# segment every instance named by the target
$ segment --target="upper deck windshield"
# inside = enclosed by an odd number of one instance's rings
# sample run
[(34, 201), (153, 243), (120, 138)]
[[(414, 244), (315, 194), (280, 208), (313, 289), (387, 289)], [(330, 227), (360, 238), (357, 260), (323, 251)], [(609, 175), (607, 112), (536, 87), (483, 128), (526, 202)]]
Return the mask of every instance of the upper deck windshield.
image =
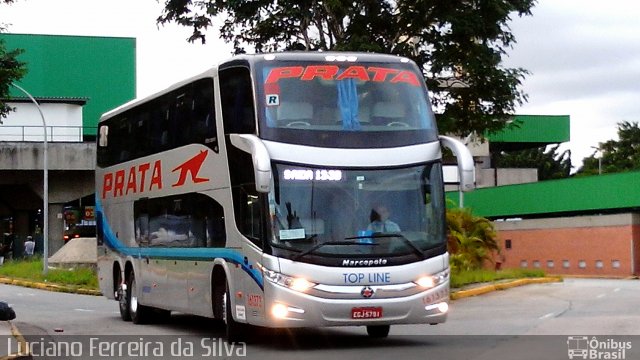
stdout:
[(264, 61), (257, 66), (259, 130), (262, 139), (324, 147), (361, 148), (413, 145), (437, 140), (435, 120), (424, 81), (416, 66), (412, 63), (395, 62), (383, 63), (284, 61)]
[(316, 168), (279, 164), (274, 165), (274, 188), (269, 195), (271, 237), (270, 241), (275, 255), (299, 261), (330, 264), (345, 258), (383, 258), (390, 262), (408, 262), (421, 260), (445, 252), (443, 187), (440, 163), (431, 163), (407, 168), (374, 170)]

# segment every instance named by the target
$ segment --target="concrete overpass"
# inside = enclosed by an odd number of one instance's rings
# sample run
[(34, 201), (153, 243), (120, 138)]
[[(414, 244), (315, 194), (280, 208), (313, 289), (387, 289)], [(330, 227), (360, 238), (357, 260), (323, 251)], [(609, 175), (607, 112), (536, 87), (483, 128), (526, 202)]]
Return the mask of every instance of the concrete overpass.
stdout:
[[(0, 141), (0, 218), (13, 217), (13, 231), (21, 241), (28, 235), (31, 235), (29, 226), (31, 214), (43, 208), (43, 144), (38, 142), (16, 142)], [(91, 142), (78, 142), (74, 143), (60, 142), (49, 142), (48, 147), (49, 197), (48, 231), (50, 255), (54, 253), (64, 244), (62, 238), (64, 227), (64, 220), (62, 215), (63, 205), (69, 202), (94, 193), (94, 179), (96, 144)], [(4, 233), (9, 231), (4, 223), (0, 225), (0, 232)]]

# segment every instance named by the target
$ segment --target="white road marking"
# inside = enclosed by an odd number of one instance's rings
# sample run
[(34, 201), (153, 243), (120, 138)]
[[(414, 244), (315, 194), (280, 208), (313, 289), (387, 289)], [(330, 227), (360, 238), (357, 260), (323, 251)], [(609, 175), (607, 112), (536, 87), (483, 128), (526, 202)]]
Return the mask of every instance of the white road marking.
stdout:
[(551, 312), (553, 313), (549, 313), (544, 315), (540, 317), (539, 316), (539, 320), (542, 320), (547, 319), (553, 317), (554, 317), (555, 313)]
[(618, 292), (622, 289), (620, 288), (616, 288), (612, 291), (614, 292)]
[(85, 309), (76, 308), (77, 309), (73, 309), (76, 311), (83, 312), (95, 312), (95, 310)]
[(606, 294), (602, 293), (604, 294), (600, 294), (595, 297), (599, 299), (606, 297)]

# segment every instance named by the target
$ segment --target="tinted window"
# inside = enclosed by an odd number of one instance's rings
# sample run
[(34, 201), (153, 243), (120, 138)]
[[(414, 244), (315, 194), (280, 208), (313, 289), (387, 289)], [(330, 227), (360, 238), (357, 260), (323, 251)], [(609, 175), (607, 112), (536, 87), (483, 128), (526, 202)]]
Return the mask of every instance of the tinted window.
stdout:
[(224, 222), (224, 214), (222, 206), (213, 199), (202, 194), (185, 194), (181, 195), (150, 199), (142, 199), (134, 203), (135, 233), (137, 243), (144, 247), (224, 247), (226, 243), (226, 236)]
[(220, 87), (223, 117), (223, 121), (225, 129), (225, 134), (235, 133), (246, 134), (256, 134), (255, 116), (252, 85), (250, 74), (248, 69), (243, 67), (235, 67), (220, 71)]
[(98, 147), (98, 165), (107, 166), (193, 143), (205, 144), (218, 153), (218, 139), (214, 114), (213, 89), (213, 79), (202, 79), (140, 105), (101, 123), (101, 135)]

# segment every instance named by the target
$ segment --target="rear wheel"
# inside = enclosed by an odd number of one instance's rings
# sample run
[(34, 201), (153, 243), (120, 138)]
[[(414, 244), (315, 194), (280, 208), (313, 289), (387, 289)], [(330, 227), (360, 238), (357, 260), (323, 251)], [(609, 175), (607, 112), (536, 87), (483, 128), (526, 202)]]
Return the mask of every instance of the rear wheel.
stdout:
[(373, 338), (384, 338), (388, 336), (390, 329), (390, 325), (372, 325), (367, 327), (366, 326), (368, 335)]
[(127, 293), (129, 297), (129, 301), (128, 302), (131, 319), (134, 324), (142, 324), (146, 322), (152, 309), (146, 306), (142, 305), (138, 303), (138, 298), (137, 285), (134, 273), (131, 271), (128, 281)]
[(120, 284), (117, 291), (118, 293), (119, 308), (121, 319), (124, 321), (131, 321), (130, 304), (131, 295), (128, 289), (127, 285), (120, 281)]

